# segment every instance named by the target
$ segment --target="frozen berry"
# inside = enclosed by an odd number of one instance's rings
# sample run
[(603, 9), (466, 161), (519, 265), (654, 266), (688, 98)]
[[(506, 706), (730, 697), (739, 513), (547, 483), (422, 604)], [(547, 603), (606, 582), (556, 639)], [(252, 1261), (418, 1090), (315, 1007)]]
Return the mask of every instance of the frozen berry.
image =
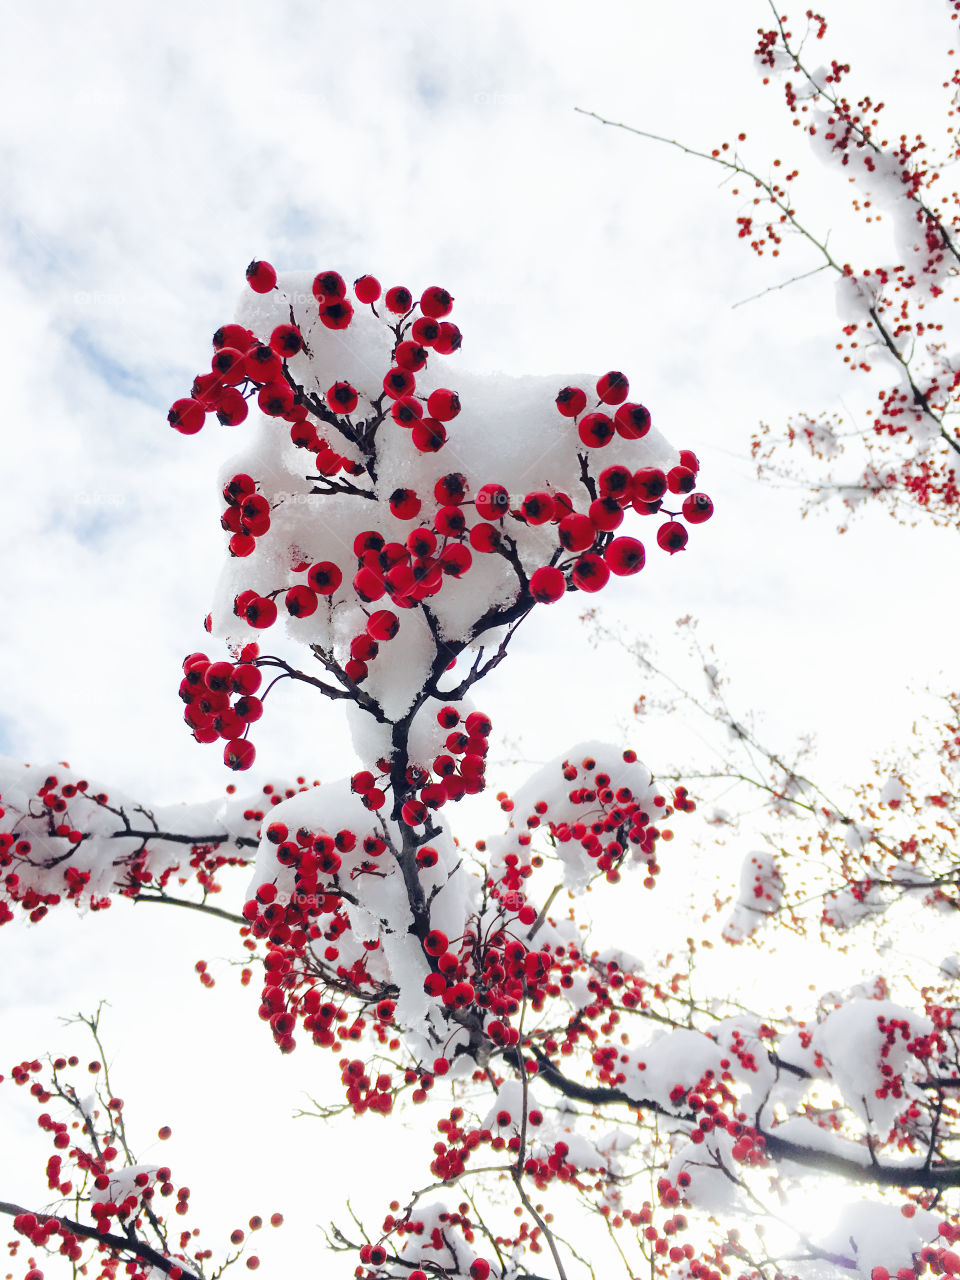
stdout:
[(460, 399), (456, 392), (441, 387), (430, 394), (427, 401), (427, 411), (434, 418), (441, 422), (446, 422), (451, 420), (459, 414), (461, 407)]
[(342, 583), (342, 572), (334, 562), (316, 562), (308, 568), (307, 580), (311, 589), (321, 595), (332, 595)]
[(433, 319), (440, 319), (448, 315), (452, 309), (453, 298), (446, 290), (438, 286), (431, 286), (421, 295), (420, 306), (423, 315)]
[(249, 769), (253, 764), (256, 753), (254, 745), (246, 739), (235, 739), (228, 742), (224, 749), (224, 763), (230, 768), (236, 771)]
[(327, 390), (326, 397), (328, 405), (335, 413), (350, 414), (356, 409), (358, 402), (358, 394), (356, 390), (349, 382), (342, 381), (334, 384)]
[(670, 521), (660, 526), (657, 532), (657, 543), (664, 550), (668, 551), (671, 555), (684, 549), (688, 540), (688, 534), (686, 528), (678, 522)]
[(581, 420), (578, 426), (578, 431), (581, 441), (588, 447), (598, 448), (606, 446), (610, 441), (615, 433), (614, 423), (609, 416), (601, 412), (595, 412), (587, 415)]
[(300, 331), (294, 324), (283, 324), (278, 326), (272, 331), (269, 343), (270, 348), (282, 359), (290, 358), (298, 353), (303, 347), (303, 340)]
[(412, 520), (419, 514), (422, 504), (418, 496), (412, 489), (398, 488), (390, 495), (389, 504), (391, 512), (398, 520)]
[(509, 493), (501, 484), (486, 484), (477, 491), (475, 501), (476, 513), (485, 520), (492, 521), (501, 519), (507, 514), (509, 507)]
[(205, 419), (205, 411), (203, 405), (191, 398), (184, 398), (174, 402), (168, 413), (168, 423), (184, 435), (195, 434), (203, 427)]
[(582, 412), (586, 405), (586, 394), (579, 388), (569, 386), (562, 389), (556, 397), (556, 404), (559, 411), (564, 417), (575, 417)]
[(329, 270), (317, 274), (312, 283), (312, 291), (315, 298), (321, 306), (337, 302), (346, 298), (346, 285), (341, 275), (335, 271)]
[(619, 405), (626, 400), (629, 389), (628, 379), (622, 372), (612, 371), (603, 375), (596, 384), (597, 395), (601, 402), (610, 405)]
[(535, 570), (530, 579), (530, 590), (535, 600), (541, 603), (551, 603), (560, 599), (566, 593), (566, 581), (562, 572), (554, 566), (546, 566)]
[(628, 576), (638, 572), (643, 568), (645, 561), (645, 549), (641, 542), (631, 537), (624, 536), (613, 539), (605, 549), (603, 555), (606, 563), (612, 573), (619, 576)]
[(394, 286), (387, 290), (385, 297), (386, 309), (397, 315), (405, 315), (413, 305), (413, 298), (410, 290), (402, 286)]
[(690, 524), (700, 524), (710, 518), (714, 509), (711, 499), (704, 493), (696, 492), (690, 494), (685, 498), (681, 509), (684, 517)]
[(420, 453), (431, 453), (439, 451), (443, 446), (447, 437), (445, 428), (442, 422), (435, 417), (426, 417), (420, 419), (413, 424), (411, 438), (414, 445)]
[(285, 607), (292, 617), (306, 617), (312, 615), (318, 607), (318, 595), (308, 587), (303, 585), (299, 585), (288, 590), (285, 596)]
[(320, 307), (319, 317), (323, 325), (327, 328), (335, 331), (344, 329), (348, 327), (353, 317), (353, 308), (350, 302), (346, 298), (325, 304)]
[(462, 335), (458, 326), (450, 322), (445, 321), (439, 325), (439, 333), (433, 345), (433, 349), (442, 355), (448, 355), (460, 349), (462, 345)]
[(645, 406), (628, 402), (620, 405), (616, 412), (614, 419), (617, 432), (623, 437), (629, 439), (640, 439), (649, 432), (651, 424), (651, 415)]
[(610, 568), (599, 555), (588, 553), (579, 558), (574, 565), (571, 574), (572, 581), (580, 590), (590, 593), (599, 591), (606, 585), (610, 575)]
[(379, 280), (371, 275), (364, 275), (354, 281), (354, 291), (359, 302), (366, 305), (375, 303), (381, 297), (381, 288)]
[(277, 274), (272, 265), (264, 261), (252, 260), (246, 269), (246, 279), (251, 289), (258, 293), (267, 293), (275, 287), (277, 280)]

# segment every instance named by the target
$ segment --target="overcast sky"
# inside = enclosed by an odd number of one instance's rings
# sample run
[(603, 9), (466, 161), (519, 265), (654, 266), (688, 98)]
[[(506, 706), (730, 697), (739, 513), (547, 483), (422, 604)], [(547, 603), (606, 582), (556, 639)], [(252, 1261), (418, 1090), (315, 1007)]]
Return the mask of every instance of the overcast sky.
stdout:
[[(215, 424), (189, 440), (166, 427), (166, 409), (207, 365), (211, 333), (231, 316), (248, 260), (262, 256), (282, 269), (371, 271), (387, 283), (448, 287), (465, 341), (459, 359), (472, 370), (566, 374), (620, 368), (674, 444), (695, 449), (718, 513), (680, 557), (651, 556), (649, 568), (596, 600), (631, 633), (668, 637), (674, 618), (693, 612), (731, 670), (742, 703), (765, 712), (774, 744), (810, 731), (819, 737), (825, 766), (846, 782), (877, 753), (899, 749), (924, 686), (945, 687), (955, 648), (956, 605), (948, 535), (868, 512), (837, 539), (838, 513), (801, 520), (799, 493), (756, 484), (748, 440), (760, 419), (777, 426), (794, 410), (862, 412), (874, 391), (840, 368), (832, 287), (821, 275), (741, 307), (742, 300), (817, 264), (798, 247), (760, 264), (735, 239), (738, 204), (708, 166), (575, 115), (577, 106), (709, 149), (745, 128), (756, 164), (795, 144), (776, 91), (763, 89), (751, 65), (755, 30), (769, 18), (764, 2), (599, 3), (304, 3), (131, 6), (97, 0), (80, 8), (44, 1), (8, 12), (0, 57), (4, 377), (0, 752), (39, 762), (65, 758), (97, 780), (161, 802), (217, 794), (227, 782), (217, 751), (191, 741), (176, 692), (183, 654), (204, 645), (202, 625), (223, 551), (216, 475), (234, 440)], [(280, 1062), (230, 976), (198, 1005), (191, 961), (231, 950), (192, 921), (142, 919), (134, 926), (147, 954), (131, 946), (131, 916), (3, 929), (0, 991), (7, 1007), (0, 1034), (6, 1060), (52, 1048), (54, 1017), (106, 995), (116, 1002), (115, 1042), (127, 1052), (145, 1035), (164, 1063), (194, 1062), (210, 1021), (281, 1082), (270, 1103), (285, 1118), (313, 1064)], [(493, 755), (545, 759), (560, 743), (614, 732), (643, 683), (626, 660), (587, 649), (575, 598), (531, 619), (479, 700), (502, 735)], [(834, 6), (830, 53), (854, 63), (900, 133), (935, 123), (948, 70), (946, 5), (846, 0)], [(354, 766), (335, 713), (278, 699), (258, 736), (256, 783), (276, 774), (336, 777)], [(814, 223), (843, 259), (847, 192), (802, 151)], [(203, 1086), (171, 1065), (171, 1109)], [(0, 1154), (0, 1198), (19, 1195)], [(661, 743), (633, 742), (655, 772)]]

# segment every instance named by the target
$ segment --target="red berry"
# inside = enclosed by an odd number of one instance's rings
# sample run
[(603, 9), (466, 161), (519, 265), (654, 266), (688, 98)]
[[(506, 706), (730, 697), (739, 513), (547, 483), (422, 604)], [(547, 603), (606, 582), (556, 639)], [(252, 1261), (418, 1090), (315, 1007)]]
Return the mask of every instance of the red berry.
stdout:
[(434, 418), (441, 422), (446, 422), (451, 420), (459, 414), (461, 407), (460, 399), (456, 392), (441, 387), (430, 394), (427, 401), (427, 411)]
[(232, 692), (243, 695), (252, 695), (258, 691), (262, 683), (262, 674), (256, 666), (248, 663), (243, 663), (234, 668), (231, 679), (231, 688)]
[(236, 503), (244, 497), (254, 492), (256, 488), (256, 482), (248, 475), (244, 473), (238, 473), (224, 486), (223, 493), (224, 499), (229, 503)]
[(230, 347), (246, 352), (255, 341), (251, 331), (238, 324), (230, 323), (219, 328), (213, 336), (212, 343), (215, 349)]
[(595, 500), (589, 505), (589, 517), (595, 528), (603, 532), (611, 532), (620, 526), (623, 520), (623, 511), (616, 499), (609, 497), (603, 497)]
[(438, 957), (447, 951), (449, 944), (449, 940), (446, 934), (439, 930), (434, 929), (427, 933), (423, 943), (424, 950), (431, 956)]
[(400, 488), (392, 493), (389, 500), (390, 511), (398, 520), (413, 520), (420, 512), (422, 504), (417, 494), (412, 489)]
[(183, 434), (195, 434), (204, 426), (205, 414), (204, 406), (192, 398), (184, 398), (174, 402), (168, 413), (168, 421), (170, 425)]
[(596, 537), (596, 529), (592, 521), (588, 516), (578, 513), (573, 513), (564, 517), (560, 522), (558, 528), (559, 539), (563, 547), (570, 552), (578, 552), (586, 550), (593, 545)]
[(684, 466), (675, 466), (667, 474), (667, 485), (671, 493), (678, 494), (685, 494), (691, 492), (695, 486), (696, 480), (695, 474)]
[(628, 402), (621, 405), (617, 410), (614, 420), (617, 432), (623, 437), (629, 439), (640, 439), (649, 432), (651, 424), (651, 416), (645, 406)]
[(320, 307), (319, 316), (322, 324), (327, 328), (335, 331), (347, 328), (351, 322), (354, 313), (351, 303), (344, 297), (343, 299), (325, 304)]
[(266, 628), (272, 625), (276, 621), (277, 613), (277, 606), (273, 600), (257, 596), (247, 604), (243, 612), (250, 625), (259, 628)]
[(294, 403), (294, 393), (291, 387), (285, 382), (272, 382), (264, 385), (258, 394), (258, 405), (262, 412), (268, 416), (280, 417), (292, 410)]
[(634, 473), (632, 489), (634, 499), (643, 502), (655, 502), (661, 499), (667, 488), (667, 478), (663, 471), (650, 467), (641, 469)]
[(378, 644), (365, 633), (361, 633), (353, 638), (350, 643), (350, 649), (351, 657), (359, 661), (369, 661), (376, 657), (379, 650)]
[(468, 535), (470, 546), (479, 553), (487, 554), (495, 552), (501, 547), (502, 537), (499, 531), (493, 524), (477, 524), (471, 528)]
[(468, 482), (466, 476), (458, 472), (450, 472), (435, 483), (434, 496), (437, 502), (442, 505), (460, 505), (465, 501), (468, 489)]
[(643, 567), (645, 562), (645, 549), (641, 542), (631, 537), (620, 537), (612, 540), (610, 544), (604, 549), (604, 559), (611, 572), (619, 576), (628, 576), (640, 571)]
[(252, 290), (258, 293), (267, 293), (275, 287), (277, 280), (277, 274), (272, 265), (264, 261), (252, 260), (246, 269), (246, 279)]
[(582, 412), (586, 405), (586, 395), (581, 389), (569, 386), (562, 389), (556, 397), (556, 404), (559, 412), (565, 417), (575, 417)]
[(627, 467), (620, 465), (614, 465), (602, 471), (598, 479), (598, 491), (601, 497), (613, 497), (619, 501), (628, 502), (632, 495), (632, 475)]
[(695, 474), (699, 473), (700, 464), (696, 455), (690, 450), (684, 449), (679, 452), (680, 465), (687, 468)]
[(434, 517), (434, 528), (441, 536), (458, 537), (464, 532), (466, 525), (466, 518), (462, 507), (451, 505), (446, 505), (439, 508)]
[(255, 757), (255, 749), (252, 743), (243, 739), (236, 739), (227, 743), (224, 752), (224, 762), (230, 768), (236, 771), (249, 769), (253, 764)]
[(536, 491), (526, 495), (521, 504), (521, 511), (528, 524), (536, 526), (550, 521), (554, 514), (554, 503), (551, 495), (545, 491)]
[(433, 555), (437, 546), (437, 539), (434, 531), (422, 525), (407, 535), (406, 545), (411, 554), (420, 559), (424, 559)]
[(411, 435), (414, 446), (422, 453), (438, 452), (447, 439), (446, 430), (442, 422), (435, 417), (426, 417), (420, 419), (413, 424)]
[[(427, 819), (428, 811), (425, 805), (419, 801), (408, 801), (401, 807), (401, 813), (403, 820), (407, 825), (414, 826), (422, 825)], [(420, 856), (423, 850), (417, 853), (417, 862), (422, 865)], [(438, 977), (442, 979), (442, 975), (432, 975)]]
[(358, 393), (349, 382), (343, 381), (334, 384), (327, 390), (326, 397), (328, 405), (335, 413), (350, 414), (356, 409), (358, 401)]
[(312, 615), (318, 607), (318, 595), (307, 586), (299, 585), (287, 591), (285, 598), (285, 606), (290, 615), (296, 617), (306, 617)]
[(386, 308), (394, 314), (403, 315), (410, 310), (414, 301), (410, 290), (402, 286), (394, 286), (387, 290), (385, 297)]
[(540, 603), (551, 603), (560, 599), (566, 593), (566, 581), (563, 573), (557, 568), (553, 566), (545, 566), (534, 571), (530, 578), (530, 590), (535, 600)]
[(395, 366), (390, 369), (384, 377), (382, 385), (387, 395), (394, 399), (411, 396), (416, 386), (416, 381), (412, 373), (402, 368)]
[(303, 340), (300, 331), (294, 324), (281, 324), (274, 329), (269, 340), (269, 347), (282, 359), (289, 358), (297, 354), (303, 347)]
[(258, 721), (263, 715), (263, 702), (254, 696), (250, 695), (238, 699), (233, 709), (240, 722), (244, 725)]
[(312, 283), (312, 293), (320, 306), (331, 304), (346, 299), (346, 285), (341, 275), (335, 271), (329, 270), (317, 274)]
[(610, 569), (604, 560), (598, 555), (591, 553), (587, 553), (579, 558), (574, 565), (571, 574), (572, 581), (580, 590), (591, 593), (599, 591), (606, 585), (610, 575)]
[(234, 388), (226, 388), (217, 401), (216, 415), (221, 424), (228, 426), (239, 425), (248, 416), (248, 408), (247, 401), (241, 393)]
[(216, 376), (216, 384), (211, 384), (207, 389), (208, 394), (216, 392), (217, 387), (225, 384), (232, 385), (237, 385), (245, 379), (246, 356), (235, 348), (225, 347), (216, 351), (211, 361), (211, 370)]
[(317, 562), (309, 567), (307, 574), (307, 580), (310, 587), (314, 591), (321, 595), (332, 595), (342, 583), (342, 573), (338, 566), (332, 562)]
[(607, 415), (600, 412), (595, 412), (587, 415), (581, 420), (578, 426), (578, 432), (581, 440), (586, 446), (596, 448), (605, 447), (610, 441), (615, 433), (614, 421)]
[(379, 552), (386, 542), (382, 535), (374, 531), (364, 531), (355, 538), (353, 546), (354, 554), (359, 558), (369, 551)]
[(668, 551), (671, 555), (684, 549), (688, 540), (688, 534), (686, 528), (678, 522), (670, 521), (660, 526), (657, 532), (657, 543), (664, 550)]
[(399, 629), (399, 620), (396, 614), (389, 610), (377, 610), (369, 616), (366, 626), (367, 634), (378, 643), (388, 641), (396, 635)]
[(476, 495), (475, 504), (477, 514), (484, 520), (493, 521), (501, 519), (507, 514), (509, 507), (509, 493), (501, 484), (486, 484), (479, 489)]
[(423, 407), (420, 401), (413, 397), (405, 395), (394, 399), (391, 409), (391, 416), (400, 426), (411, 427), (423, 416)]
[(596, 384), (597, 395), (601, 402), (612, 405), (619, 405), (625, 400), (629, 390), (628, 380), (624, 374), (618, 371), (612, 371), (603, 375)]
[(454, 542), (444, 547), (439, 556), (439, 560), (444, 574), (458, 578), (468, 571), (472, 563), (472, 557), (470, 552), (463, 544)]
[(430, 286), (421, 296), (420, 305), (423, 316), (433, 319), (440, 319), (448, 315), (452, 309), (453, 298), (446, 290), (438, 286)]
[(385, 594), (386, 588), (383, 578), (380, 574), (368, 566), (363, 566), (355, 575), (353, 581), (353, 588), (358, 597), (363, 601), (369, 603), (380, 599)]
[(203, 678), (203, 683), (207, 689), (216, 692), (229, 691), (233, 672), (233, 663), (223, 661), (211, 663), (206, 669)]
[(269, 382), (283, 381), (282, 361), (278, 355), (266, 344), (258, 343), (244, 357), (243, 371), (246, 377), (261, 385)]
[(356, 279), (354, 283), (354, 290), (359, 303), (366, 305), (372, 305), (381, 297), (381, 286), (377, 278), (371, 275), (365, 275)]
[(448, 355), (460, 349), (462, 345), (462, 335), (458, 326), (450, 322), (445, 321), (439, 325), (439, 334), (433, 344), (433, 348), (438, 354)]
[(428, 353), (424, 347), (415, 341), (406, 340), (399, 344), (394, 355), (395, 364), (400, 368), (409, 372), (418, 372), (426, 366)]
[(704, 493), (696, 492), (690, 494), (685, 498), (681, 508), (684, 518), (691, 524), (701, 524), (712, 516), (714, 509), (711, 499)]
[(410, 335), (412, 340), (424, 346), (432, 347), (440, 335), (440, 322), (425, 316), (420, 316), (414, 321), (410, 331)]

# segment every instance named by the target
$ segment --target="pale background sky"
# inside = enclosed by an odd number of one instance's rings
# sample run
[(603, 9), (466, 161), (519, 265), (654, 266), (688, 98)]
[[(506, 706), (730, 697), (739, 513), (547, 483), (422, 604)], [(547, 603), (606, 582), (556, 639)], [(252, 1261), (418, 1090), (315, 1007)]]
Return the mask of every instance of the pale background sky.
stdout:
[[(843, 782), (862, 775), (875, 753), (899, 750), (923, 689), (949, 683), (957, 617), (949, 533), (899, 527), (875, 510), (837, 539), (831, 515), (799, 519), (799, 494), (757, 486), (747, 451), (758, 421), (781, 424), (793, 410), (863, 410), (873, 392), (836, 360), (832, 288), (822, 275), (733, 310), (734, 304), (817, 263), (799, 250), (760, 264), (735, 239), (738, 205), (707, 166), (575, 115), (575, 105), (707, 148), (745, 129), (756, 164), (795, 145), (776, 90), (763, 90), (750, 62), (755, 30), (769, 18), (762, 0), (665, 6), (648, 3), (351, 3), (192, 6), (177, 0), (161, 7), (37, 3), (8, 14), (0, 53), (3, 295), (0, 311), (4, 377), (0, 752), (39, 762), (65, 758), (98, 782), (163, 802), (216, 795), (227, 781), (216, 749), (197, 747), (183, 726), (177, 693), (182, 655), (205, 644), (201, 626), (223, 551), (216, 472), (234, 446), (225, 427), (186, 440), (165, 426), (166, 410), (207, 363), (210, 334), (230, 316), (250, 258), (422, 287), (438, 282), (454, 293), (468, 369), (553, 373), (622, 368), (668, 438), (697, 452), (718, 513), (678, 558), (651, 555), (647, 570), (593, 600), (631, 633), (668, 637), (675, 618), (692, 611), (720, 652), (743, 704), (764, 711), (774, 746), (816, 732), (826, 772)], [(58, 1045), (55, 1016), (111, 999), (107, 1034), (145, 1136), (169, 1119), (184, 1146), (162, 1150), (194, 1188), (198, 1222), (216, 1219), (218, 1188), (209, 1162), (271, 1188), (289, 1180), (248, 1151), (241, 1098), (258, 1098), (251, 1123), (281, 1127), (321, 1066), (307, 1047), (282, 1060), (231, 975), (201, 993), (191, 963), (232, 950), (215, 925), (142, 907), (82, 922), (70, 916), (0, 933), (0, 1068)], [(494, 758), (546, 759), (565, 741), (615, 733), (643, 682), (625, 659), (587, 649), (575, 599), (530, 619), (478, 702), (495, 720)], [(947, 5), (845, 0), (832, 6), (829, 53), (851, 62), (899, 132), (934, 131), (949, 69)], [(257, 783), (277, 775), (341, 776), (354, 764), (335, 711), (276, 698), (258, 734)], [(842, 259), (846, 190), (798, 147), (813, 205), (810, 220)], [(299, 1196), (303, 1215), (288, 1231), (289, 1246), (310, 1241), (309, 1203), (320, 1221), (334, 1211), (318, 1164), (309, 1190), (275, 1193), (284, 1210)], [(23, 1196), (24, 1159), (43, 1166), (35, 1139), (31, 1158), (11, 1144), (0, 1151), (0, 1198)], [(650, 766), (683, 749), (684, 727), (632, 740)], [(327, 1139), (303, 1120), (292, 1138), (320, 1159)], [(31, 1126), (6, 1100), (3, 1123), (21, 1137)], [(252, 1190), (239, 1215), (277, 1207)], [(483, 834), (465, 805), (460, 832)], [(238, 1095), (224, 1106), (227, 1075)]]

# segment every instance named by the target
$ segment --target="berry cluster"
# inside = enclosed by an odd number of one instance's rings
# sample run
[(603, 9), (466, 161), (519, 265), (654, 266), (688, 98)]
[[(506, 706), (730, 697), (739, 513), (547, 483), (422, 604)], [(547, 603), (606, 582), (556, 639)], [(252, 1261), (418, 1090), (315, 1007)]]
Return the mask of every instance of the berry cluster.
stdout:
[[(436, 720), (441, 729), (449, 730), (443, 744), (443, 750), (434, 757), (430, 765), (409, 765), (405, 771), (403, 781), (407, 798), (401, 805), (402, 821), (412, 827), (424, 826), (431, 813), (468, 794), (476, 794), (484, 788), (485, 764), (492, 724), (488, 716), (478, 710), (463, 716), (456, 706), (446, 705), (437, 713)], [(353, 775), (350, 786), (369, 810), (380, 810), (392, 788), (390, 759), (377, 761), (378, 778), (369, 770), (361, 770)], [(428, 867), (436, 864), (436, 853), (424, 844), (417, 852), (418, 866)]]
[[(341, 274), (327, 269), (312, 278), (313, 309), (290, 299), (270, 264), (254, 261), (246, 273), (252, 290), (266, 300), (215, 333), (211, 369), (196, 378), (192, 394), (170, 409), (171, 426), (192, 435), (211, 412), (230, 426), (242, 421), (252, 398), (265, 416), (290, 423), (290, 442), (269, 445), (283, 465), (267, 467), (261, 450), (224, 485), (222, 522), (233, 558), (250, 565), (249, 584), (234, 592), (233, 619), (260, 633), (284, 616), (294, 637), (308, 642), (334, 682), (323, 690), (376, 714), (384, 671), (380, 650), (411, 624), (407, 644), (446, 645), (450, 662), (493, 627), (514, 624), (538, 603), (551, 604), (570, 591), (597, 592), (613, 577), (629, 577), (644, 567), (644, 543), (619, 531), (628, 513), (669, 515), (656, 532), (657, 544), (672, 555), (687, 544), (687, 529), (712, 515), (711, 499), (694, 490), (700, 463), (687, 449), (673, 466), (637, 465), (670, 453), (652, 430), (649, 410), (629, 400), (627, 376), (614, 370), (596, 380), (594, 405), (580, 386), (566, 385), (556, 397), (564, 445), (551, 462), (540, 461), (536, 487), (517, 490), (509, 465), (498, 479), (479, 469), (497, 466), (495, 449), (479, 463), (470, 436), (486, 413), (446, 385), (430, 386), (433, 362), (459, 350), (462, 334), (448, 318), (454, 299), (439, 285), (425, 289), (418, 299), (402, 285), (384, 290), (372, 275), (353, 282), (358, 314)], [(188, 702), (187, 721), (199, 741), (225, 740), (225, 762), (234, 769), (249, 768), (255, 757), (249, 729), (262, 710), (252, 691), (237, 690), (243, 709), (229, 704), (230, 689), (198, 688), (199, 675), (182, 694)], [(456, 429), (464, 469), (440, 472), (426, 460), (443, 448)], [(357, 356), (348, 344), (330, 350), (325, 330), (356, 331)], [(226, 630), (241, 664), (244, 641), (236, 638), (235, 621), (217, 617), (217, 630)], [(429, 655), (410, 667), (409, 680), (436, 677)], [(288, 492), (277, 487), (276, 474), (302, 475)], [(448, 765), (443, 789), (448, 797), (459, 785)], [(461, 771), (463, 790), (470, 790), (477, 775)], [(360, 789), (377, 807), (379, 786)], [(382, 376), (370, 366), (381, 357), (388, 365)], [(516, 462), (512, 471), (529, 478), (530, 467)], [(602, 451), (609, 451), (610, 465), (595, 468)], [(277, 660), (256, 655), (253, 665)], [(486, 672), (473, 670), (467, 686)], [(459, 585), (469, 578), (472, 597)]]
[[(260, 719), (263, 713), (263, 703), (256, 695), (262, 684), (262, 673), (254, 663), (258, 651), (256, 645), (247, 645), (237, 663), (226, 661), (211, 661), (204, 653), (189, 654), (183, 664), (184, 675), (179, 690), (181, 699), (187, 704), (184, 717), (198, 743), (225, 740), (224, 758), (229, 767), (237, 769), (250, 767), (255, 749), (245, 736), (250, 725)], [(255, 616), (255, 602), (247, 602), (251, 613)], [(271, 601), (265, 601), (265, 605), (276, 611)]]
[[(40, 1079), (45, 1069), (38, 1059), (14, 1064), (10, 1075), (15, 1084), (26, 1087), (41, 1108), (54, 1101), (68, 1118), (59, 1120), (43, 1109), (37, 1117), (39, 1130), (48, 1135), (54, 1151), (46, 1161), (46, 1182), (52, 1195), (66, 1203), (66, 1213), (21, 1211), (12, 1218), (15, 1231), (37, 1250), (61, 1254), (79, 1274), (91, 1274), (96, 1263), (100, 1280), (116, 1276), (119, 1261), (125, 1261), (124, 1274), (135, 1280), (146, 1280), (156, 1273), (155, 1265), (173, 1280), (204, 1275), (204, 1264), (213, 1257), (213, 1251), (198, 1246), (198, 1230), (184, 1229), (176, 1234), (163, 1202), (168, 1200), (172, 1213), (183, 1219), (190, 1211), (190, 1188), (176, 1185), (169, 1165), (134, 1164), (124, 1123), (124, 1100), (111, 1093), (108, 1068), (97, 1058), (88, 1063), (85, 1074), (93, 1079), (79, 1091), (71, 1079), (81, 1060), (73, 1055), (50, 1059), (48, 1078)], [(25, 1280), (44, 1280), (34, 1258), (30, 1258)], [(81, 1020), (89, 1026), (100, 1049), (96, 1018)], [(163, 1125), (156, 1136), (162, 1141), (171, 1137), (171, 1127)], [(230, 1235), (233, 1246), (242, 1243), (245, 1233), (241, 1229)], [(245, 1260), (251, 1270), (260, 1264), (253, 1254)], [(249, 1221), (251, 1229), (258, 1229), (263, 1220), (256, 1216)], [(271, 1225), (282, 1225), (282, 1214), (272, 1214)], [(18, 1240), (9, 1242), (11, 1257), (17, 1253)]]

